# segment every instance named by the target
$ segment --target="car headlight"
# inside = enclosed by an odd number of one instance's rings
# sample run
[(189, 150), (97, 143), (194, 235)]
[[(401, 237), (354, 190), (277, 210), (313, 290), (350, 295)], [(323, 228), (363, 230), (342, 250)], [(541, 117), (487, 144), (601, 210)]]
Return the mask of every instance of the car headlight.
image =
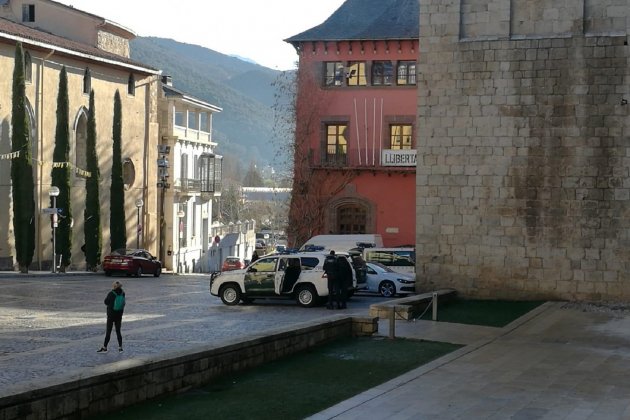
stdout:
[(411, 280), (399, 278), (398, 277), (397, 281), (403, 284), (411, 284), (415, 283), (415, 280)]

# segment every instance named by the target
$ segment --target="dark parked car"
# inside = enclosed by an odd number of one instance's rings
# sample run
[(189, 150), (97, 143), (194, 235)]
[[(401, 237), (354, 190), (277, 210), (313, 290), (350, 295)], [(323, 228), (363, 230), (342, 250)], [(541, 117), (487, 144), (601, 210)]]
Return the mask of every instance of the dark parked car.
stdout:
[(103, 267), (106, 276), (110, 276), (115, 272), (125, 273), (127, 276), (134, 275), (138, 278), (144, 274), (153, 274), (155, 278), (160, 276), (162, 269), (162, 265), (160, 261), (146, 250), (142, 249), (119, 249), (114, 251), (109, 255), (104, 258)]

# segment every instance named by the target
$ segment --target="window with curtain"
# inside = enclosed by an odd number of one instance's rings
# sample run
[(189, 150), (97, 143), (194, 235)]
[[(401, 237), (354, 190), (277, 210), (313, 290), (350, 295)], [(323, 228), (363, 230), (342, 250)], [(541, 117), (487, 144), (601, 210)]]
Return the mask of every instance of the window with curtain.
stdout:
[(346, 135), (348, 126), (345, 124), (330, 124), (326, 126), (326, 149), (325, 162), (331, 164), (347, 164), (347, 147), (348, 143)]
[(390, 127), (390, 148), (394, 150), (407, 150), (412, 148), (412, 124), (391, 124)]

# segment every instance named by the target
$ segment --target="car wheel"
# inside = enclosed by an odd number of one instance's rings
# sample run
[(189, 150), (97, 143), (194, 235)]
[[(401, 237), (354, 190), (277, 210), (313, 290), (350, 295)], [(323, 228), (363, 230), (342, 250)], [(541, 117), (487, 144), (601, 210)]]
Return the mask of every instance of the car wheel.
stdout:
[(142, 269), (143, 268), (139, 266), (136, 271), (135, 274), (136, 277), (141, 277), (143, 273)]
[(159, 277), (161, 274), (162, 269), (161, 266), (159, 266), (155, 269), (154, 276), (155, 277)]
[(227, 305), (233, 306), (238, 304), (241, 298), (241, 292), (237, 285), (233, 284), (229, 284), (221, 287), (219, 294), (223, 303)]
[(390, 281), (383, 281), (379, 286), (378, 290), (380, 295), (384, 297), (391, 297), (395, 296), (396, 292), (396, 289), (394, 284)]
[(107, 277), (111, 277), (112, 273), (111, 270), (105, 270), (105, 274)]
[(299, 305), (305, 307), (311, 307), (315, 306), (318, 300), (318, 296), (313, 286), (311, 285), (302, 285), (297, 288), (296, 295), (296, 300)]

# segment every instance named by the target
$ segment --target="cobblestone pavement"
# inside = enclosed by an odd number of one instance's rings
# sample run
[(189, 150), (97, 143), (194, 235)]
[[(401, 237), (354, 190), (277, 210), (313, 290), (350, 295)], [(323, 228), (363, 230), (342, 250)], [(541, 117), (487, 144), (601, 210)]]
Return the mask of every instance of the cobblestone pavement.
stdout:
[[(124, 359), (146, 357), (167, 351), (181, 350), (201, 344), (234, 338), (341, 313), (327, 310), (323, 307), (301, 308), (293, 301), (271, 300), (258, 301), (251, 305), (227, 306), (209, 293), (209, 277), (205, 275), (164, 275), (158, 278), (106, 277), (102, 274), (21, 276), (16, 273), (1, 273), (0, 281), (0, 396), (13, 394), (35, 382), (58, 375), (67, 374)], [(127, 298), (122, 328), (124, 352), (119, 354), (114, 333), (107, 354), (97, 354), (96, 350), (102, 345), (105, 331), (105, 307), (103, 301), (114, 280), (122, 281)], [(367, 315), (370, 304), (382, 299), (375, 296), (354, 296), (345, 313)]]

